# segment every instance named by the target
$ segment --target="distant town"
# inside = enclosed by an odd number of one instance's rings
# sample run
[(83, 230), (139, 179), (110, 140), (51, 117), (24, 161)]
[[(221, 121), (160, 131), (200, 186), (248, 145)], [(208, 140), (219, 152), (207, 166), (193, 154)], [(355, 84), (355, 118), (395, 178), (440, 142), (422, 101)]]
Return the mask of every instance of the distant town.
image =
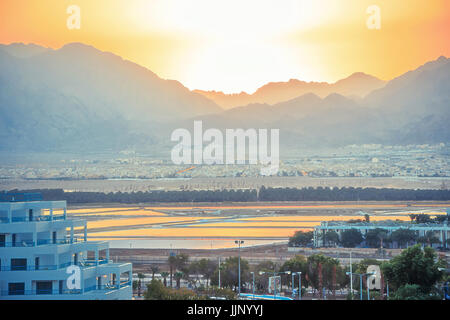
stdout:
[[(60, 155), (50, 162), (46, 160), (40, 163), (39, 159), (13, 162), (9, 164), (5, 162), (0, 166), (0, 185), (1, 189), (26, 188), (30, 186), (36, 188), (60, 188), (77, 191), (145, 191), (155, 189), (209, 189), (236, 188), (254, 188), (263, 185), (274, 187), (309, 186), (327, 186), (382, 187), (384, 183), (377, 184), (372, 182), (381, 180), (364, 180), (358, 185), (357, 179), (346, 183), (345, 179), (350, 178), (370, 179), (375, 178), (400, 178), (400, 180), (391, 180), (387, 185), (399, 188), (416, 188), (447, 189), (450, 179), (449, 145), (441, 144), (435, 145), (384, 146), (376, 145), (352, 146), (335, 150), (325, 155), (318, 153), (292, 159), (282, 159), (277, 177), (261, 177), (259, 165), (207, 165), (197, 166), (172, 164), (170, 160), (158, 159), (133, 152), (123, 152), (119, 154), (91, 157), (87, 156), (68, 156)], [(79, 188), (69, 183), (61, 184), (47, 182), (33, 183), (34, 180), (59, 180), (63, 181), (92, 180), (91, 185), (88, 181)], [(312, 178), (342, 178), (337, 181), (327, 182)], [(419, 178), (432, 178), (431, 182), (421, 183)], [(126, 187), (122, 185), (121, 180), (129, 180)], [(275, 180), (278, 178), (294, 178), (292, 179)], [(166, 182), (172, 179), (178, 182)], [(145, 180), (154, 180), (147, 184)], [(22, 179), (24, 184), (19, 184)], [(240, 180), (235, 178), (246, 178)]]

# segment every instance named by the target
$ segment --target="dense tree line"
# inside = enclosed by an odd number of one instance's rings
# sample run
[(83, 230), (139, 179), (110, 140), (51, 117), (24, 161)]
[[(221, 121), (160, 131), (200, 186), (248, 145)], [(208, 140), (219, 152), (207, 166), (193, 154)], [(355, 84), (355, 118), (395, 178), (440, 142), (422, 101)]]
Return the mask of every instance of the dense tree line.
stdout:
[(432, 200), (442, 201), (450, 199), (450, 190), (425, 190), (419, 189), (415, 190), (411, 189), (377, 188), (361, 188), (345, 187), (339, 188), (319, 187), (315, 188), (311, 187), (298, 189), (299, 188), (270, 188), (260, 187), (258, 201), (409, 201)]
[(177, 202), (245, 202), (268, 201), (421, 201), (428, 200), (441, 201), (450, 200), (450, 190), (397, 189), (389, 188), (355, 188), (351, 187), (333, 188), (324, 187), (292, 188), (267, 188), (263, 186), (259, 190), (249, 189), (196, 190), (129, 192), (112, 192), (108, 193), (98, 192), (65, 192), (61, 189), (11, 190), (7, 192), (38, 192), (42, 193), (44, 200), (65, 200), (69, 203), (112, 203)]
[[(322, 241), (322, 245), (326, 247), (330, 246), (334, 247), (339, 246), (347, 248), (353, 248), (358, 246), (362, 246), (372, 248), (387, 248), (396, 243), (400, 248), (407, 247), (411, 244), (420, 244), (423, 246), (431, 246), (434, 244), (440, 244), (441, 242), (437, 236), (432, 231), (427, 231), (422, 237), (415, 231), (405, 228), (398, 229), (389, 234), (387, 230), (380, 228), (369, 230), (364, 236), (358, 229), (349, 229), (342, 232), (341, 235), (332, 230), (322, 232), (317, 235), (318, 239)], [(289, 246), (306, 247), (313, 247), (313, 231), (297, 231), (293, 236), (289, 238)], [(449, 238), (446, 243), (450, 244)]]

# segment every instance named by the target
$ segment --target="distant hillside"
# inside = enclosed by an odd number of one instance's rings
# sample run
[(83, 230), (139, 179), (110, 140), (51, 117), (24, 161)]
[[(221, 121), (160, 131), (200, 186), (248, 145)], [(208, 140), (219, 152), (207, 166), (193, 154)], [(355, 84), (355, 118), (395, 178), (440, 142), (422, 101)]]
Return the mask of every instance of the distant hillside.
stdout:
[[(325, 83), (306, 83), (296, 80), (285, 83), (271, 83), (259, 89), (252, 97), (269, 96), (275, 100), (283, 98), (282, 103), (257, 102), (226, 110), (202, 95), (189, 90), (177, 81), (162, 79), (149, 70), (119, 57), (79, 43), (73, 43), (56, 50), (30, 45), (14, 44), (0, 47), (0, 151), (15, 152), (41, 151), (68, 151), (78, 153), (129, 150), (145, 150), (151, 152), (167, 151), (171, 149), (170, 134), (176, 128), (192, 129), (193, 120), (203, 120), (203, 128), (280, 128), (280, 141), (283, 147), (293, 151), (299, 148), (333, 147), (351, 144), (377, 143), (384, 144), (414, 144), (450, 142), (450, 59), (441, 57), (386, 83), (359, 72), (332, 85)], [(368, 93), (364, 98), (354, 100), (350, 95)]]
[(450, 59), (441, 57), (390, 81), (380, 89), (375, 90), (364, 98), (357, 101), (335, 93), (329, 95), (323, 98), (311, 93), (277, 104), (253, 104), (235, 108), (216, 114), (202, 117), (205, 126), (221, 128), (280, 128), (280, 142), (290, 148), (297, 147), (313, 148), (319, 146), (335, 147), (350, 144), (378, 143), (385, 144), (414, 144), (450, 142), (450, 75)]
[(149, 70), (110, 53), (102, 52), (90, 46), (78, 43), (71, 43), (58, 50), (47, 49), (34, 45), (24, 45), (16, 44), (0, 47), (0, 111), (3, 116), (0, 120), (0, 149), (77, 149), (113, 149), (136, 144), (152, 144), (152, 140), (164, 122), (218, 112), (222, 109), (211, 101), (200, 95), (190, 91), (177, 81), (162, 79)]
[(193, 90), (212, 100), (225, 109), (229, 109), (238, 106), (244, 106), (249, 104), (260, 103), (275, 104), (295, 98), (308, 93), (312, 93), (322, 98), (334, 93), (349, 97), (361, 98), (371, 92), (384, 86), (385, 82), (377, 78), (364, 73), (358, 72), (346, 78), (331, 84), (326, 82), (308, 82), (292, 79), (287, 82), (271, 82), (261, 87), (254, 93), (250, 95), (244, 92), (237, 94), (224, 94), (223, 92), (211, 91)]

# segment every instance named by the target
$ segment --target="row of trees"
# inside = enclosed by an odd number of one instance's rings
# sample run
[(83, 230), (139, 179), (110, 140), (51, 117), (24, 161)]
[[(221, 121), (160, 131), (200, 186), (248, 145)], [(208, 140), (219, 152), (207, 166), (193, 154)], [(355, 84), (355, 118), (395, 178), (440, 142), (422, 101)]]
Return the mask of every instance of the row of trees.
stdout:
[[(391, 294), (390, 299), (442, 299), (442, 282), (449, 281), (449, 277), (440, 268), (446, 268), (446, 262), (442, 259), (438, 259), (435, 250), (429, 247), (422, 248), (419, 244), (406, 249), (401, 254), (386, 262), (382, 262), (374, 259), (364, 259), (352, 265), (353, 273), (366, 274), (368, 265), (379, 265), (382, 275), (382, 291), (372, 290), (371, 298), (384, 298), (382, 294), (387, 283)], [(250, 266), (247, 260), (241, 258), (240, 266), (241, 274), (241, 292), (251, 292), (253, 280), (252, 271), (255, 278), (255, 292), (266, 293), (268, 289), (268, 277), (274, 274), (278, 274), (288, 272), (301, 272), (302, 291), (308, 287), (313, 289), (313, 295), (321, 297), (323, 290), (334, 297), (337, 290), (350, 287), (350, 278), (346, 273), (350, 269), (341, 265), (339, 260), (320, 254), (307, 256), (297, 255), (280, 265), (270, 261), (263, 262), (255, 266)], [(185, 279), (192, 284), (196, 284), (200, 273), (206, 280), (206, 287), (193, 285), (193, 290), (183, 289), (177, 282), (177, 289), (169, 287), (166, 283), (154, 279), (147, 287), (145, 295), (146, 299), (201, 299), (211, 296), (224, 296), (229, 299), (233, 299), (238, 288), (238, 257), (230, 257), (224, 260), (220, 267), (220, 282), (221, 288), (218, 288), (219, 282), (219, 266), (217, 261), (205, 259), (189, 263), (186, 254), (179, 259), (182, 263), (173, 265), (173, 270), (181, 274), (181, 278)], [(298, 277), (292, 284), (292, 277), (288, 274), (282, 274), (282, 290), (288, 286), (291, 290), (298, 287)], [(366, 291), (366, 281), (363, 281), (363, 288), (359, 288), (359, 280), (354, 276), (353, 289), (359, 291)], [(174, 260), (169, 257), (169, 263)]]
[(65, 200), (69, 203), (123, 203), (168, 202), (244, 202), (267, 201), (378, 201), (410, 201), (433, 200), (441, 201), (450, 200), (450, 190), (423, 190), (380, 188), (355, 188), (351, 187), (333, 188), (326, 187), (293, 188), (267, 188), (263, 186), (259, 190), (251, 189), (193, 190), (195, 191), (185, 190), (175, 191), (119, 192), (112, 193), (94, 192), (65, 192), (61, 189), (11, 190), (7, 192), (38, 192), (42, 193), (44, 200)]
[[(321, 240), (324, 246), (340, 246), (349, 248), (353, 248), (360, 245), (364, 242), (366, 247), (375, 248), (383, 248), (393, 244), (394, 242), (398, 244), (399, 247), (405, 247), (412, 243), (418, 243), (429, 246), (440, 243), (439, 238), (431, 231), (426, 232), (424, 236), (419, 236), (415, 231), (405, 228), (398, 229), (389, 234), (387, 230), (382, 228), (370, 229), (364, 236), (358, 229), (351, 229), (342, 231), (340, 235), (336, 232), (331, 230), (318, 234), (318, 239)], [(313, 238), (313, 232), (311, 231), (306, 232), (302, 231), (297, 231), (289, 240), (289, 246), (312, 246)], [(450, 245), (450, 239), (447, 239), (447, 243)]]

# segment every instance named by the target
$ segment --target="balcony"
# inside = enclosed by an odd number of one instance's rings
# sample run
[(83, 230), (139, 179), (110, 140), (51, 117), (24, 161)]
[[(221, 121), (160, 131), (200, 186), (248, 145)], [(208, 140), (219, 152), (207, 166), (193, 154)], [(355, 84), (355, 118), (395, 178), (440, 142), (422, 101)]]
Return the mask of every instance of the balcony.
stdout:
[(30, 240), (21, 240), (23, 241), (7, 242), (0, 242), (0, 247), (33, 247), (35, 246), (35, 242)]
[(37, 240), (37, 244), (38, 246), (43, 245), (50, 245), (54, 244), (58, 245), (65, 244), (69, 244), (73, 243), (82, 242), (76, 237), (74, 237), (72, 242), (71, 243), (70, 238), (60, 239), (39, 239)]
[[(43, 289), (37, 289), (33, 290), (13, 290), (15, 291), (8, 290), (4, 290), (0, 291), (1, 292), (1, 296), (32, 295), (78, 295), (83, 293), (83, 290), (79, 289), (65, 289), (61, 290)], [(127, 286), (131, 286), (131, 281), (125, 281), (117, 285), (112, 285), (108, 284), (99, 286), (97, 285), (88, 287), (84, 289), (84, 292), (105, 291), (109, 291), (118, 290)]]
[(124, 287), (129, 286), (131, 286), (131, 281), (124, 281), (117, 285), (118, 284), (112, 285), (113, 284), (97, 285), (91, 286), (84, 289), (85, 292), (89, 292), (95, 290), (101, 290), (105, 291), (112, 290), (117, 290)]
[[(53, 220), (50, 215), (43, 215), (35, 217), (30, 218), (28, 217), (12, 217), (11, 219), (11, 223), (24, 222), (30, 222), (53, 221), (66, 220), (66, 216), (59, 214), (57, 215), (53, 215)], [(8, 218), (3, 216), (4, 217), (0, 217), (0, 223), (9, 223), (9, 222)]]
[[(37, 266), (33, 265), (4, 266), (0, 267), (0, 271), (42, 271), (55, 270), (62, 269), (75, 264), (72, 262), (68, 262), (61, 264), (57, 265), (53, 264), (49, 265), (41, 265)], [(108, 264), (110, 260), (104, 259), (100, 259), (96, 262), (95, 260), (84, 260), (77, 263), (76, 265), (82, 268), (92, 267), (92, 266)]]
[(94, 260), (86, 260), (80, 261), (77, 265), (81, 267), (88, 267), (97, 265), (101, 265), (106, 264), (110, 261), (107, 259), (99, 259), (98, 261)]
[(35, 242), (30, 240), (23, 240), (21, 241), (19, 240), (15, 242), (0, 242), (0, 247), (32, 247), (46, 245), (54, 245), (71, 244), (81, 242), (85, 242), (75, 237), (74, 237), (72, 242), (70, 238), (62, 239), (39, 239)]
[(44, 289), (36, 290), (38, 289), (34, 290), (20, 290), (14, 291), (2, 290), (1, 292), (1, 296), (23, 295), (52, 295), (71, 294), (81, 294), (81, 290), (61, 290), (63, 291), (57, 290), (50, 290)]

